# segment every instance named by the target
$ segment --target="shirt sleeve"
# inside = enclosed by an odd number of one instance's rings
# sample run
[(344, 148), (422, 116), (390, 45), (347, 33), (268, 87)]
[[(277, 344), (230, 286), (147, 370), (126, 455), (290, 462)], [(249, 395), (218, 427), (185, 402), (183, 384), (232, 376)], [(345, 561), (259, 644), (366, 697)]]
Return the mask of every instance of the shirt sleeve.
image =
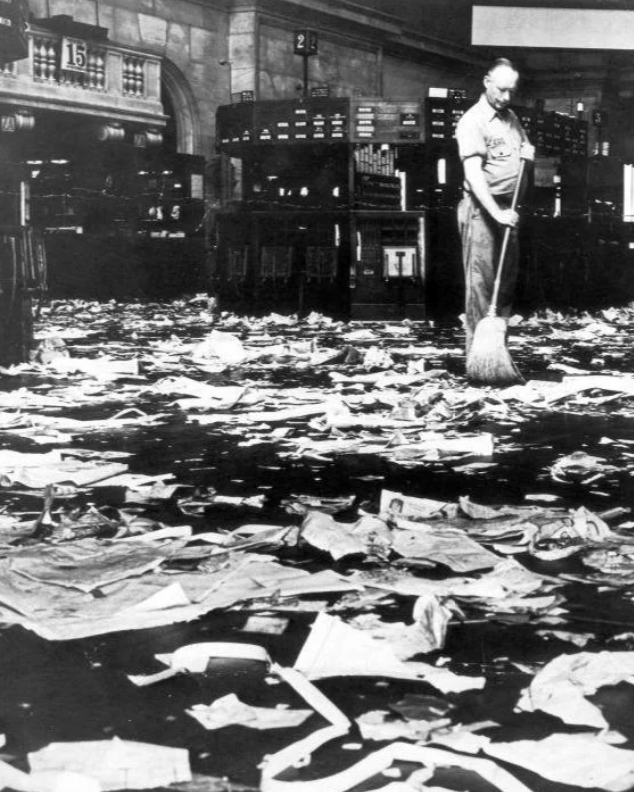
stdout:
[(467, 112), (459, 121), (457, 125), (455, 134), (458, 145), (460, 158), (463, 160), (473, 156), (478, 156), (485, 158), (487, 153), (486, 144), (484, 137), (475, 117)]

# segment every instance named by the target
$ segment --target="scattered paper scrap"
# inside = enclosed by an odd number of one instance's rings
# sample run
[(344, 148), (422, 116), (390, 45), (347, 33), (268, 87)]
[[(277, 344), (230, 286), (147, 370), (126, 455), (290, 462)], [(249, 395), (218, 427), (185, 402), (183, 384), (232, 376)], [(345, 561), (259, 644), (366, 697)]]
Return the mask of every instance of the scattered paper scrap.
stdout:
[(176, 783), (183, 783), (191, 781), (188, 750), (123, 740), (116, 737), (108, 741), (61, 743), (52, 743), (39, 751), (27, 754), (32, 773), (55, 772), (71, 772), (97, 780), (102, 790), (139, 789), (150, 789)]
[(313, 714), (311, 710), (293, 710), (280, 707), (272, 708), (250, 706), (243, 702), (234, 694), (229, 694), (208, 705), (198, 704), (186, 711), (193, 717), (205, 728), (209, 730), (218, 729), (233, 725), (239, 725), (260, 730), (287, 728), (294, 728), (300, 725)]
[(520, 711), (532, 712), (540, 710), (559, 718), (566, 723), (573, 725), (584, 725), (599, 729), (608, 728), (608, 724), (598, 707), (589, 702), (585, 697), (594, 694), (601, 686), (614, 685), (624, 681), (634, 685), (634, 652), (612, 652), (604, 651), (596, 653), (582, 653), (559, 656), (545, 666), (534, 678), (519, 700), (517, 707)]
[(128, 679), (137, 686), (142, 687), (150, 685), (184, 672), (203, 674), (206, 670), (212, 658), (234, 659), (259, 661), (267, 664), (271, 661), (266, 650), (256, 645), (250, 644), (218, 642), (185, 645), (171, 654), (157, 655), (159, 661), (168, 666), (167, 670), (151, 675), (129, 675)]
[(485, 681), (483, 677), (459, 676), (446, 669), (418, 662), (404, 662), (398, 659), (390, 645), (346, 624), (338, 618), (321, 612), (314, 623), (310, 633), (295, 663), (295, 668), (300, 671), (309, 679), (320, 679), (329, 677), (352, 676), (390, 677), (413, 680), (423, 680), (446, 693), (483, 688)]
[(623, 792), (631, 788), (634, 769), (634, 751), (615, 747), (596, 736), (587, 734), (559, 734), (555, 733), (541, 740), (522, 740), (506, 743), (494, 743), (483, 737), (477, 738), (483, 751), (490, 756), (524, 768), (548, 780), (578, 788), (598, 788), (618, 792)]

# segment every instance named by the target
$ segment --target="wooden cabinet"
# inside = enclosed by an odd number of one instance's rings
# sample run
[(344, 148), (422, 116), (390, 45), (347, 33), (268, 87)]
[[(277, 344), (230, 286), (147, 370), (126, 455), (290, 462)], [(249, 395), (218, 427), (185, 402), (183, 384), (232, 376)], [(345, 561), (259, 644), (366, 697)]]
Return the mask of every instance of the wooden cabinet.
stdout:
[(252, 103), (247, 107), (235, 105), (219, 109), (217, 123), (220, 150), (225, 156), (227, 189), (223, 209), (217, 217), (214, 284), (223, 305), (258, 312), (275, 310), (305, 313), (314, 309), (357, 319), (424, 318), (426, 253), (425, 212), (419, 203), (412, 207), (407, 185), (413, 160), (404, 151), (422, 147), (420, 113), (393, 100), (330, 99)]

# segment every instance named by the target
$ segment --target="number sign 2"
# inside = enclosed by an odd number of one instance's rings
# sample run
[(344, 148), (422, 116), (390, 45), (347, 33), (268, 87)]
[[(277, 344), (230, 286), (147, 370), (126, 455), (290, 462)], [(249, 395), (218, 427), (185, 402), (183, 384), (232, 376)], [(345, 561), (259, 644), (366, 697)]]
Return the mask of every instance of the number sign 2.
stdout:
[(88, 57), (87, 56), (87, 47), (86, 42), (76, 39), (65, 37), (62, 40), (60, 68), (63, 70), (81, 72), (85, 72), (87, 68)]
[(294, 32), (294, 53), (304, 55), (315, 55), (318, 51), (318, 35), (317, 31), (304, 29), (305, 30), (298, 30)]

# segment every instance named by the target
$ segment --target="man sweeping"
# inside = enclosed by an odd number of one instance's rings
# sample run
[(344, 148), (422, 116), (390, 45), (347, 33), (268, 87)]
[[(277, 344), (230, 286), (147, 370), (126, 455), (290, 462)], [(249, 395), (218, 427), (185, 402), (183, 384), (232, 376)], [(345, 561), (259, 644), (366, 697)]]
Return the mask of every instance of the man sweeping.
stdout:
[[(534, 160), (534, 149), (510, 105), (519, 81), (519, 73), (508, 59), (500, 58), (495, 61), (484, 78), (484, 92), (477, 103), (464, 114), (457, 125), (456, 136), (464, 171), (464, 194), (458, 208), (458, 220), (462, 243), (466, 293), (466, 343), (468, 377), (480, 379), (477, 363), (469, 367), (469, 358), (477, 326), (490, 315), (490, 308), (501, 317), (509, 317), (517, 278), (519, 259), (517, 232), (519, 216), (512, 202), (522, 169), (521, 162)], [(502, 264), (495, 304), (491, 306), (497, 269)], [(493, 345), (489, 343), (488, 356), (496, 355)], [(501, 262), (500, 255), (503, 250), (505, 254)], [(502, 325), (505, 331), (505, 321), (500, 319)]]

